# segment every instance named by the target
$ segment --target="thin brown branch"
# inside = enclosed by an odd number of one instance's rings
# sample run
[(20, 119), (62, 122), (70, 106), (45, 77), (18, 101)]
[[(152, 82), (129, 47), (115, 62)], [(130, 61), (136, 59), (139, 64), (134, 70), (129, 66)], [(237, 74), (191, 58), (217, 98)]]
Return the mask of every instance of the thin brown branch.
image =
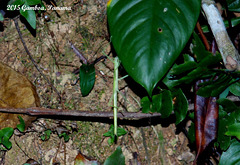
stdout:
[(196, 26), (198, 31), (199, 31), (201, 37), (205, 46), (208, 51), (210, 50), (210, 46), (205, 35), (204, 34), (199, 22), (197, 22)]
[(24, 48), (30, 59), (34, 65), (35, 67), (38, 71), (52, 88), (57, 94), (60, 99), (60, 103), (61, 101), (61, 96), (57, 90), (49, 80), (43, 73), (39, 68), (36, 62), (33, 57), (29, 51), (23, 38), (18, 24), (18, 17), (16, 17), (12, 20), (14, 20), (15, 26), (19, 35), (19, 36)]
[[(30, 108), (17, 108), (19, 109), (11, 108), (0, 108), (0, 112), (6, 113), (25, 114), (32, 116), (57, 116), (80, 117), (93, 117), (100, 118), (98, 117), (105, 118), (113, 118), (113, 112), (109, 111), (110, 112), (95, 112), (89, 111), (71, 110), (53, 109), (34, 107)], [(127, 119), (138, 119), (156, 117), (161, 117), (161, 114), (159, 113), (155, 113), (151, 114), (136, 112), (122, 112), (117, 114), (118, 116), (118, 118)]]
[(69, 43), (74, 52), (85, 65), (87, 65), (88, 61), (87, 60), (81, 52), (69, 41)]

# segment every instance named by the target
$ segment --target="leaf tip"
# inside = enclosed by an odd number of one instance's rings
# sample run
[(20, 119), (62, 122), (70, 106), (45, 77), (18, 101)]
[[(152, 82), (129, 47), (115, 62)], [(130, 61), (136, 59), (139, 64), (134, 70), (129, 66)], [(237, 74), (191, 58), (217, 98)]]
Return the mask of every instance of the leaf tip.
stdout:
[(109, 7), (112, 1), (113, 0), (108, 0), (107, 5), (107, 7)]

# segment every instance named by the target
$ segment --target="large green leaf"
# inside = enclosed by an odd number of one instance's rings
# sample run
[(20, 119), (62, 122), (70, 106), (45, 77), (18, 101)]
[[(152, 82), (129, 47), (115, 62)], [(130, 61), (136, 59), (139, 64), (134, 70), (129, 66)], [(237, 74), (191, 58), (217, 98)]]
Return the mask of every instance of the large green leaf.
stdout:
[(151, 96), (153, 89), (159, 80), (161, 80), (171, 67), (189, 39), (199, 15), (200, 7), (200, 0), (109, 0), (107, 9), (109, 28), (113, 45), (118, 56), (127, 72), (133, 79), (144, 87), (148, 92)]

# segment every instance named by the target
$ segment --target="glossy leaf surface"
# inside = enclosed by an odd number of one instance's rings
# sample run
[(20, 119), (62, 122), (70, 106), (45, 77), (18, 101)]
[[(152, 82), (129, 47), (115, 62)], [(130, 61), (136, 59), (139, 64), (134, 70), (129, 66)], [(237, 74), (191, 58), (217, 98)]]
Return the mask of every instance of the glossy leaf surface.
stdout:
[(200, 9), (200, 0), (153, 0), (149, 1), (145, 0), (109, 0), (107, 9), (109, 28), (111, 36), (111, 40), (118, 56), (124, 67), (130, 76), (147, 90), (151, 97), (153, 89), (159, 80), (163, 78), (170, 68), (186, 44), (192, 32), (198, 17)]
[(89, 65), (87, 65), (83, 64), (80, 68), (80, 72), (79, 74), (80, 80), (80, 84), (82, 96), (87, 96), (89, 94), (93, 87), (95, 82), (95, 69), (93, 64)]

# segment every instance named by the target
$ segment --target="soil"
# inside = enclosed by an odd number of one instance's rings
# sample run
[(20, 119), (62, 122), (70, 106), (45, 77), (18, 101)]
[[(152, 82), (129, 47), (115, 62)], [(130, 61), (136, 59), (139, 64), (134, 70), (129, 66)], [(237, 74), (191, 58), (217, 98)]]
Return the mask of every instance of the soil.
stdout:
[[(27, 46), (38, 66), (58, 91), (62, 98), (61, 102), (57, 94), (46, 81), (35, 67), (24, 49), (12, 19), (8, 19), (4, 21), (4, 31), (0, 33), (0, 60), (24, 75), (35, 85), (41, 101), (41, 107), (63, 109), (70, 109), (90, 111), (112, 111), (113, 71), (113, 55), (109, 41), (109, 36), (107, 28), (106, 9), (107, 0), (77, 0), (73, 1), (67, 0), (56, 0), (57, 6), (62, 6), (71, 7), (71, 10), (50, 10), (37, 16), (37, 28), (36, 32), (31, 33), (24, 24), (19, 21), (20, 29)], [(17, 165), (26, 163), (28, 159), (32, 159), (40, 164), (45, 165), (52, 164), (73, 165), (75, 158), (79, 152), (88, 157), (96, 160), (102, 164), (108, 156), (112, 154), (117, 146), (121, 146), (125, 159), (126, 164), (133, 165), (144, 164), (169, 165), (190, 164), (194, 161), (195, 155), (190, 150), (188, 146), (189, 142), (185, 135), (181, 132), (177, 132), (174, 123), (174, 119), (169, 121), (158, 118), (153, 121), (149, 119), (143, 121), (130, 120), (126, 122), (119, 120), (120, 126), (129, 132), (118, 139), (117, 144), (109, 145), (108, 138), (102, 135), (108, 131), (114, 120), (99, 120), (95, 121), (87, 118), (69, 119), (38, 118), (28, 129), (25, 133), (20, 133), (16, 131), (11, 140), (13, 147), (2, 156), (2, 161), (7, 165)], [(96, 80), (94, 88), (88, 96), (82, 97), (79, 85), (78, 76), (75, 72), (82, 64), (69, 45), (70, 40), (87, 59), (90, 63), (100, 56), (109, 55), (109, 58), (100, 62), (95, 65), (96, 71)], [(140, 96), (144, 95), (143, 89), (129, 78), (119, 81), (119, 89), (118, 100), (119, 112), (136, 112), (140, 111)], [(68, 142), (58, 136), (59, 129), (65, 129), (69, 134), (70, 138)], [(49, 139), (45, 136), (41, 139), (47, 129), (52, 131)], [(120, 77), (126, 74), (122, 68), (120, 68)]]

